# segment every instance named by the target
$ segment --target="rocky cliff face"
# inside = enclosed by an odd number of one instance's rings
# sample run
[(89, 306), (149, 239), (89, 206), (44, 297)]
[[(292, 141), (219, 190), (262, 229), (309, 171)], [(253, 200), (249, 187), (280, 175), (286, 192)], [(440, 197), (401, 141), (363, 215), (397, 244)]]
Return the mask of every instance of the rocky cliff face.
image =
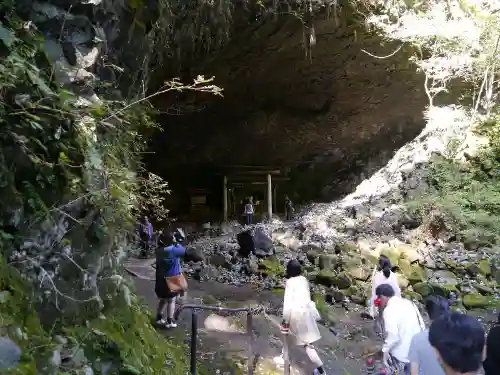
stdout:
[(374, 58), (362, 50), (381, 57), (389, 55), (400, 46), (393, 44), (384, 44), (381, 38), (365, 30), (360, 26), (342, 23), (338, 26), (333, 18), (317, 19), (315, 25), (317, 43), (312, 49), (312, 56), (305, 56), (302, 24), (292, 17), (268, 22), (262, 28), (247, 30), (236, 37), (215, 59), (204, 66), (203, 73), (216, 76), (216, 83), (224, 88), (224, 98), (204, 101), (202, 111), (181, 118), (182, 123), (171, 117), (166, 120), (165, 139), (175, 139), (173, 146), (157, 152), (175, 155), (175, 163), (213, 162), (220, 164), (270, 164), (291, 166), (295, 187), (304, 198), (329, 198), (351, 191), (356, 184), (386, 163), (397, 149), (417, 135), (424, 126), (423, 111), (427, 103), (422, 77), (415, 73), (415, 67), (408, 62), (410, 52), (403, 48), (392, 56), (385, 58)]

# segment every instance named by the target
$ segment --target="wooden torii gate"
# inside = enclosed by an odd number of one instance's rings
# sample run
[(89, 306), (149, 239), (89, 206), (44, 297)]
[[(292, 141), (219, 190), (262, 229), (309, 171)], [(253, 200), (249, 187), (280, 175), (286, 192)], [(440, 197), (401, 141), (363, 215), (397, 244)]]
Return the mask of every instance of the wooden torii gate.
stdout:
[(269, 218), (272, 218), (273, 212), (273, 207), (276, 208), (276, 186), (273, 187), (273, 181), (288, 181), (287, 172), (284, 168), (269, 166), (235, 165), (234, 165), (224, 167), (223, 178), (223, 205), (224, 221), (228, 221), (228, 188), (230, 187), (250, 185), (263, 185), (267, 184), (267, 192), (266, 196), (267, 200), (267, 214)]

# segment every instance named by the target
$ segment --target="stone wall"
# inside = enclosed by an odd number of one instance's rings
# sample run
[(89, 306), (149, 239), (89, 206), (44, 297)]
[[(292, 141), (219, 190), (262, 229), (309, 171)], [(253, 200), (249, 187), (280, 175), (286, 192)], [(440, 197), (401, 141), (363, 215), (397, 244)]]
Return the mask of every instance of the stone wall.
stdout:
[[(350, 191), (353, 186), (385, 164), (397, 149), (416, 136), (424, 126), (423, 111), (427, 103), (422, 78), (408, 61), (409, 52), (403, 48), (393, 56), (386, 58), (375, 58), (362, 51), (363, 49), (377, 56), (387, 56), (400, 46), (393, 44), (385, 44), (381, 38), (357, 25), (337, 27), (333, 18), (317, 18), (315, 25), (317, 44), (313, 47), (311, 60), (304, 55), (302, 26), (298, 20), (292, 18), (270, 21), (262, 27), (239, 34), (216, 58), (200, 67), (197, 71), (208, 76), (215, 75), (217, 84), (224, 88), (224, 98), (205, 98), (198, 104), (204, 109), (191, 115), (165, 118), (165, 136), (156, 147), (158, 152), (176, 163), (212, 162), (216, 164), (275, 164), (291, 166), (293, 179), (290, 189), (303, 199), (330, 199)], [(175, 142), (167, 148), (163, 147), (166, 138)]]

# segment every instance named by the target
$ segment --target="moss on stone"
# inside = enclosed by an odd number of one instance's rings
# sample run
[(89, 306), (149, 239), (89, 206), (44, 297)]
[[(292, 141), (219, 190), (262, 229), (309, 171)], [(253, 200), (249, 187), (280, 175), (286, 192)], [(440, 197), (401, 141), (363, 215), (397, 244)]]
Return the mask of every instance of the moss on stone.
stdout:
[(275, 258), (270, 258), (262, 260), (258, 265), (258, 268), (261, 273), (268, 275), (274, 275), (283, 276), (285, 273), (285, 267)]
[(380, 252), (380, 255), (383, 255), (387, 257), (390, 261), (392, 265), (397, 265), (401, 256), (401, 254), (396, 248), (386, 247), (387, 248), (383, 248)]
[(491, 275), (491, 267), (489, 261), (485, 259), (481, 260), (480, 260), (478, 264), (480, 274), (484, 276), (488, 276)]
[(423, 299), (422, 295), (419, 294), (419, 293), (412, 291), (406, 290), (402, 292), (403, 296), (412, 300), (422, 301)]
[(431, 295), (439, 295), (447, 298), (450, 294), (450, 292), (458, 293), (458, 290), (455, 285), (439, 284), (427, 282), (421, 282), (414, 285), (413, 286), (414, 291), (421, 295), (424, 298)]
[(403, 258), (401, 259), (400, 259), (397, 265), (400, 270), (404, 275), (409, 276), (411, 272), (411, 262), (407, 259)]
[(413, 285), (424, 281), (427, 279), (427, 272), (425, 268), (420, 266), (416, 264), (412, 265), (411, 265), (409, 274), (407, 275), (409, 283)]
[(315, 283), (329, 287), (334, 286), (338, 287), (340, 289), (346, 289), (350, 287), (354, 282), (350, 276), (344, 272), (337, 274), (329, 271), (321, 270), (315, 274), (314, 281)]
[(489, 306), (494, 301), (490, 298), (492, 297), (485, 296), (478, 294), (467, 294), (463, 296), (462, 301), (465, 307), (469, 309), (480, 308), (485, 308)]

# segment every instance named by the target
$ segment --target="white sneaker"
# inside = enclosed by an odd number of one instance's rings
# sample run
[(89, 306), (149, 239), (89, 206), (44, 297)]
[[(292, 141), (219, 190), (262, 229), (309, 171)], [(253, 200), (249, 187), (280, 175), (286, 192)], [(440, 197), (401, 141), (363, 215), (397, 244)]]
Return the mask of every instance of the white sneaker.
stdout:
[(177, 328), (177, 323), (175, 321), (171, 320), (170, 322), (166, 322), (166, 328)]
[(165, 319), (161, 319), (156, 321), (156, 326), (159, 327), (164, 328), (162, 327), (167, 327), (167, 321)]
[(280, 366), (284, 366), (284, 361), (285, 363), (283, 356), (281, 355), (279, 356), (277, 356), (273, 358), (273, 362), (277, 365)]

